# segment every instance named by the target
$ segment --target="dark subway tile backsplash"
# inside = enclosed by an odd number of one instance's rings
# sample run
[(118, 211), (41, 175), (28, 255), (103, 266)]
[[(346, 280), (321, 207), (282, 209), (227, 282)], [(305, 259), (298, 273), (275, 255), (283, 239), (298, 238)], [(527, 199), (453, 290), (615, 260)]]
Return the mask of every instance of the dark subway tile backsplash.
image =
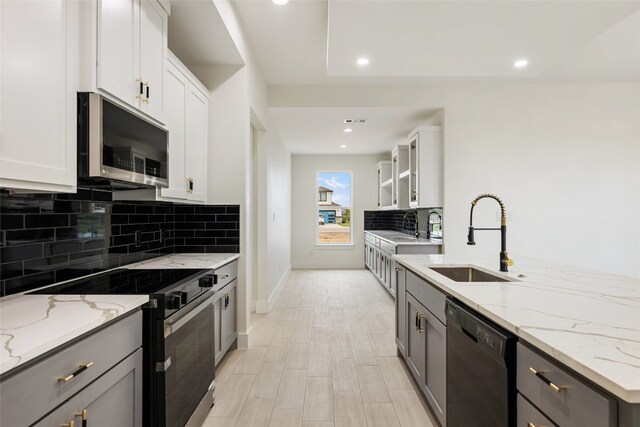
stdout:
[(0, 195), (0, 296), (21, 292), (43, 286), (170, 253), (239, 253), (239, 206), (206, 206), (182, 205), (160, 202), (128, 202), (112, 201), (111, 192), (80, 189), (74, 194), (45, 194), (16, 196)]
[[(442, 208), (419, 208), (421, 209), (388, 210), (364, 211), (364, 230), (389, 230), (398, 231), (412, 235), (415, 231), (416, 214), (418, 219), (419, 230), (421, 237), (425, 237), (427, 233), (428, 218), (430, 213), (435, 212), (442, 217)], [(412, 213), (406, 214), (411, 211), (416, 213)]]

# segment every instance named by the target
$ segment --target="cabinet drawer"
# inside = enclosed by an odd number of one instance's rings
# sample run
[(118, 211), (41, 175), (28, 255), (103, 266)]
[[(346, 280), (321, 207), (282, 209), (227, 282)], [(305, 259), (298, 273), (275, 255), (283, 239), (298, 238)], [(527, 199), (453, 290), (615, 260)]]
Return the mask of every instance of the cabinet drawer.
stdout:
[[(581, 426), (602, 427), (611, 427), (616, 425), (616, 404), (615, 400), (601, 393), (583, 382), (564, 368), (518, 343), (517, 350), (517, 388), (523, 395), (550, 418), (554, 422), (563, 427), (577, 427)], [(555, 386), (560, 387), (558, 392)], [(534, 371), (538, 372), (537, 376)]]
[[(138, 311), (91, 335), (55, 353), (3, 380), (0, 387), (0, 424), (8, 426), (30, 425), (76, 393), (137, 349), (142, 346), (142, 310)], [(80, 366), (92, 363), (92, 365), (66, 382), (59, 380), (79, 370)]]
[(518, 393), (517, 398), (517, 422), (516, 427), (554, 427), (555, 425), (536, 408)]
[(217, 291), (221, 289), (225, 286), (232, 281), (237, 278), (237, 271), (238, 261), (236, 260), (228, 264), (215, 270), (215, 274), (217, 278), (217, 284), (213, 287)]
[[(73, 419), (75, 425), (79, 427), (84, 425), (93, 426), (142, 427), (142, 357), (143, 349), (139, 349), (73, 397), (37, 423), (34, 427), (65, 426)], [(84, 415), (85, 421), (81, 422)]]
[(445, 306), (446, 297), (443, 293), (436, 289), (433, 285), (415, 275), (411, 271), (407, 270), (406, 279), (406, 289), (435, 316), (446, 326)]

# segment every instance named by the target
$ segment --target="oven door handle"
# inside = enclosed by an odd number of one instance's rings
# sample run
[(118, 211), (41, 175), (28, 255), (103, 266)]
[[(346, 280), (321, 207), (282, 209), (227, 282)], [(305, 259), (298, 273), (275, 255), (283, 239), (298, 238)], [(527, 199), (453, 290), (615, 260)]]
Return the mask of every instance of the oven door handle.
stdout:
[(200, 301), (197, 300), (193, 302), (193, 308), (186, 313), (182, 310), (171, 316), (164, 321), (164, 337), (167, 337), (178, 330), (189, 322), (196, 316), (210, 305), (212, 305), (216, 294), (212, 292), (209, 296), (204, 295)]

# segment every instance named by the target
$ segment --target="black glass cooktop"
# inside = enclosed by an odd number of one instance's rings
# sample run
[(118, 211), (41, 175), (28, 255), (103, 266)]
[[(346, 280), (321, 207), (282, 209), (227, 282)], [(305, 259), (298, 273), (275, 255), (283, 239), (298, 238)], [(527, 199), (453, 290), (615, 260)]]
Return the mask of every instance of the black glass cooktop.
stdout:
[(72, 281), (31, 292), (31, 294), (92, 294), (96, 295), (103, 294), (155, 294), (191, 276), (197, 275), (207, 270), (193, 269), (128, 269), (120, 268), (89, 277), (77, 279)]

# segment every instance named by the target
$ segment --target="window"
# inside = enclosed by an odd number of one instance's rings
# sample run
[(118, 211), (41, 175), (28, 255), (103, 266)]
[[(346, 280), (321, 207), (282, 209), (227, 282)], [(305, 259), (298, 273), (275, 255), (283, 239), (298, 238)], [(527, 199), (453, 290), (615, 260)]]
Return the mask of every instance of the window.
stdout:
[(318, 197), (317, 208), (317, 238), (316, 240), (318, 244), (352, 244), (351, 211), (352, 187), (351, 185), (352, 177), (352, 172), (342, 171), (326, 171), (317, 173), (317, 178), (316, 185)]

